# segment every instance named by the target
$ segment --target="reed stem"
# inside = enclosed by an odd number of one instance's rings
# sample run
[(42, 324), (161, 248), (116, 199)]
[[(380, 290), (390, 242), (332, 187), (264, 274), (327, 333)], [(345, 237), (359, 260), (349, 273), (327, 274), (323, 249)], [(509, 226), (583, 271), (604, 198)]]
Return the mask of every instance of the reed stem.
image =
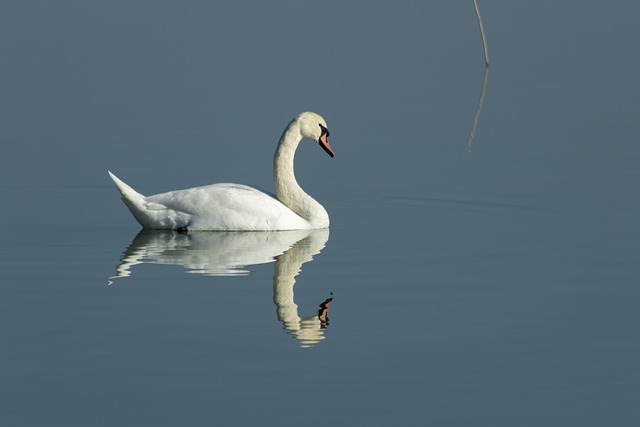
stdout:
[(478, 5), (477, 0), (473, 0), (474, 2), (475, 10), (480, 29), (481, 36), (483, 45), (485, 61), (485, 64), (488, 68), (489, 64), (488, 50), (487, 46), (485, 34), (483, 23), (480, 13)]

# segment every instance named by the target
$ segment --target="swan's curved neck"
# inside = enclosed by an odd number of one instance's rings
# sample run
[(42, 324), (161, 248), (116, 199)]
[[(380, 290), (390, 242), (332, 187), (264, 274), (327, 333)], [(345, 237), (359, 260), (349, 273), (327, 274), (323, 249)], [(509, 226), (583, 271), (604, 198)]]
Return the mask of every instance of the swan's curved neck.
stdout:
[(295, 152), (299, 144), (303, 137), (302, 136), (299, 124), (294, 120), (287, 127), (281, 137), (274, 156), (274, 181), (276, 198), (282, 203), (301, 217), (309, 222), (313, 228), (326, 228), (329, 224), (328, 214), (323, 207), (300, 187), (296, 180), (294, 172), (294, 160)]

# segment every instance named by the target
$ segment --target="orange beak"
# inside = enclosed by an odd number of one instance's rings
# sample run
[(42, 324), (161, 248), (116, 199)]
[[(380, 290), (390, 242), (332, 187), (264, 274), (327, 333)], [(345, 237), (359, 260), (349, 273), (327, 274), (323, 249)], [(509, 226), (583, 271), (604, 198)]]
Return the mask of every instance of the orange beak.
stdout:
[(334, 153), (330, 145), (327, 137), (327, 133), (323, 133), (320, 137), (318, 142), (323, 149), (328, 154), (333, 158), (334, 157)]

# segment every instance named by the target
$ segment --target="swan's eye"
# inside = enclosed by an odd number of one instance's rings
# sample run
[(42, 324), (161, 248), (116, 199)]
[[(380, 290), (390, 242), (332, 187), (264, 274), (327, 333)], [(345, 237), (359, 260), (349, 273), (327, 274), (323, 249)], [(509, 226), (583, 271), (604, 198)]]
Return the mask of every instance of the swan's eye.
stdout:
[(325, 134), (328, 138), (330, 135), (330, 133), (328, 129), (321, 124), (319, 124), (319, 125), (321, 129), (321, 136)]

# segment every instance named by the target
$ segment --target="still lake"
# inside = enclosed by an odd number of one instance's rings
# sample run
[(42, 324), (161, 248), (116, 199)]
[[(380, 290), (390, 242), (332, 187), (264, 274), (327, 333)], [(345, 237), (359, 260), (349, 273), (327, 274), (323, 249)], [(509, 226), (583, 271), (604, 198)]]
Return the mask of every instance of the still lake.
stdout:
[[(634, 426), (640, 422), (640, 234), (639, 69), (637, 16), (640, 6), (632, 2), (480, 2), (490, 49), (491, 66), (486, 73), (472, 2), (412, 3), (359, 2), (293, 3), (278, 1), (247, 7), (236, 3), (164, 2), (149, 10), (142, 2), (77, 3), (63, 2), (8, 2), (0, 6), (0, 52), (4, 56), (0, 124), (3, 243), (0, 252), (0, 424), (10, 426), (251, 426), (255, 425)], [(316, 144), (302, 143), (296, 157), (297, 180), (331, 215), (330, 230), (270, 233), (203, 233), (143, 232), (124, 206), (106, 171), (111, 170), (142, 193), (149, 194), (217, 182), (238, 182), (272, 189), (271, 164), (276, 142), (291, 117), (304, 110), (314, 110), (326, 118), (336, 158), (330, 159)]]

